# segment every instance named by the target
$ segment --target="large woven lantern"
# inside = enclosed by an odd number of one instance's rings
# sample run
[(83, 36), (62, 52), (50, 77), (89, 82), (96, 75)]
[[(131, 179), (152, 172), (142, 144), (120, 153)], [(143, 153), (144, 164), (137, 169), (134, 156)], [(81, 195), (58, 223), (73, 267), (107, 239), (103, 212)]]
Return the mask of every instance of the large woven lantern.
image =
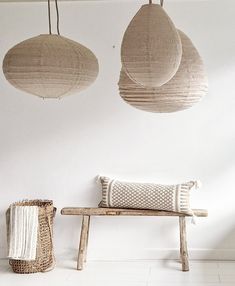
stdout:
[[(86, 88), (94, 82), (98, 74), (98, 61), (94, 54), (86, 47), (76, 42), (66, 38), (60, 35), (58, 25), (57, 26), (57, 34), (51, 34), (51, 25), (49, 16), (49, 34), (40, 35), (26, 40), (16, 45), (7, 52), (3, 61), (3, 71), (6, 78), (12, 85), (18, 89), (43, 98), (59, 98), (82, 90)], [(50, 7), (49, 1), (47, 6)], [(58, 8), (56, 0), (56, 7)], [(50, 16), (50, 8), (49, 13)]]
[(92, 52), (82, 45), (59, 35), (51, 35), (45, 34), (24, 41), (18, 44), (8, 51), (3, 62), (3, 71), (7, 80), (15, 87), (19, 89), (34, 95), (45, 98), (59, 98), (66, 95), (83, 90), (96, 80), (98, 72), (98, 61)]
[(121, 50), (121, 59), (123, 68), (129, 77), (135, 82), (146, 87), (157, 87), (161, 86), (170, 80), (174, 76), (178, 69), (181, 61), (182, 53), (182, 47), (180, 38), (176, 28), (171, 20), (164, 10), (161, 5), (154, 4), (150, 1), (148, 5), (143, 5), (131, 21), (125, 32), (122, 43)]
[(200, 101), (203, 96), (205, 96), (208, 90), (208, 82), (202, 59), (191, 41), (183, 32), (179, 31), (179, 34), (181, 38), (183, 51), (181, 63), (179, 69), (174, 77), (166, 84), (158, 88), (145, 88), (137, 84), (130, 79), (125, 72), (124, 69), (121, 70), (119, 84), (120, 95), (127, 103), (139, 109), (151, 112), (165, 113), (178, 111), (186, 109), (192, 106), (196, 103)]

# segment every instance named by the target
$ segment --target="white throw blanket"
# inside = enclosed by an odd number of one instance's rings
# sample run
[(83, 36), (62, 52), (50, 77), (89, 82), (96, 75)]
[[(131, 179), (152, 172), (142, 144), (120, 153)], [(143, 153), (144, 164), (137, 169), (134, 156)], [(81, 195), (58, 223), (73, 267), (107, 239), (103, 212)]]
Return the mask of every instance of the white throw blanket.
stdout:
[(37, 243), (38, 225), (38, 206), (21, 206), (11, 205), (10, 210), (10, 214), (9, 237), (9, 252), (8, 257), (12, 259), (27, 260), (35, 260), (36, 258)]

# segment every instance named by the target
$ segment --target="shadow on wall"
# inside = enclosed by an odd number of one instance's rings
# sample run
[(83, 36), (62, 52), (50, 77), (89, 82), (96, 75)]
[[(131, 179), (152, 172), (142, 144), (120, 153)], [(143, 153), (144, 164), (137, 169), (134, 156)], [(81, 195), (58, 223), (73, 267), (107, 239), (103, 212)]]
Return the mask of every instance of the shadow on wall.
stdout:
[(8, 256), (7, 255), (7, 239), (6, 222), (6, 214), (5, 210), (0, 212), (0, 227), (1, 231), (0, 244), (0, 258)]
[[(216, 225), (221, 231), (221, 236), (220, 241), (216, 244), (208, 255), (210, 259), (218, 259), (219, 256), (221, 260), (235, 260), (235, 210), (228, 215), (226, 216), (221, 215), (221, 219), (216, 221)], [(227, 225), (229, 221), (232, 222), (229, 228)], [(207, 257), (204, 258), (207, 259)]]

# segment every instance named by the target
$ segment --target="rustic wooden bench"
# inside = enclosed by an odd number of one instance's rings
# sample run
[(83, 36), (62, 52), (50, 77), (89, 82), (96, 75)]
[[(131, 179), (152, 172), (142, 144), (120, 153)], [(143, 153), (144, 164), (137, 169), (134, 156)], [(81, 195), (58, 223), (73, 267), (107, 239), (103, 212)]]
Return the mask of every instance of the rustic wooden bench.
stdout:
[[(87, 250), (89, 233), (90, 219), (91, 216), (164, 216), (179, 217), (180, 241), (180, 254), (182, 266), (182, 271), (189, 271), (188, 253), (186, 235), (186, 217), (190, 217), (190, 215), (174, 212), (163, 211), (147, 210), (128, 209), (106, 208), (88, 208), (70, 207), (66, 207), (61, 210), (61, 215), (78, 215), (82, 216), (82, 224), (81, 231), (79, 248), (77, 266), (77, 270), (82, 270), (85, 262), (86, 262)], [(207, 217), (208, 215), (207, 210), (199, 209), (194, 209), (193, 211), (195, 216), (200, 217)]]

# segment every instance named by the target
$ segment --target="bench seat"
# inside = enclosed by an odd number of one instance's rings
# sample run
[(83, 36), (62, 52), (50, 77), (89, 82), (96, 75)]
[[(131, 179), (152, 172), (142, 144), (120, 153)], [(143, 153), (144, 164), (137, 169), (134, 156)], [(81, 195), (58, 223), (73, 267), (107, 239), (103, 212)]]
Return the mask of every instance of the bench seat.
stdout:
[[(189, 271), (188, 253), (186, 235), (186, 217), (191, 217), (191, 215), (176, 212), (153, 210), (130, 209), (108, 208), (104, 208), (72, 207), (66, 207), (61, 210), (61, 215), (75, 215), (82, 216), (82, 223), (77, 264), (77, 269), (82, 271), (84, 264), (86, 261), (88, 242), (89, 233), (90, 221), (91, 216), (144, 216), (175, 217), (179, 217), (180, 243), (180, 255), (182, 266), (182, 271)], [(193, 209), (193, 212), (196, 217), (208, 217), (208, 212), (204, 209)]]

